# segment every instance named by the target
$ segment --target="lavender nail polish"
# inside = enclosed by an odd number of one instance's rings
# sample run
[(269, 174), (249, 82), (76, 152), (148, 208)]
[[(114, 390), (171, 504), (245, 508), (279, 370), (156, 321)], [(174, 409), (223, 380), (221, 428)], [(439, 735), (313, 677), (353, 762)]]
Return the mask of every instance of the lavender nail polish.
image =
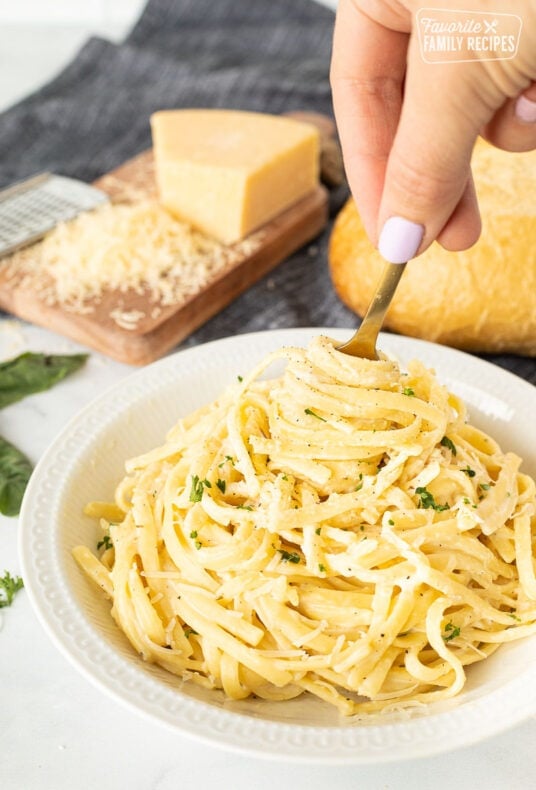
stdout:
[(527, 123), (536, 123), (536, 102), (528, 99), (528, 98), (522, 95), (517, 100), (515, 106), (515, 116), (521, 121)]
[(424, 233), (424, 227), (421, 225), (397, 216), (393, 216), (386, 221), (382, 229), (379, 240), (378, 248), (381, 255), (388, 261), (392, 263), (404, 263), (414, 257), (421, 243)]

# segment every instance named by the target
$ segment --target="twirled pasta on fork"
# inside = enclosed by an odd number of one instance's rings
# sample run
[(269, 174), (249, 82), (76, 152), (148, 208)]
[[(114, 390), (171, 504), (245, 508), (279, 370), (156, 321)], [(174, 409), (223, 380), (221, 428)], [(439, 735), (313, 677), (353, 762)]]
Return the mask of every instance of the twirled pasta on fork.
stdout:
[[(307, 691), (336, 706), (345, 716), (409, 707), (454, 696), (465, 685), (465, 667), (490, 655), (500, 644), (536, 632), (535, 526), (536, 497), (534, 480), (519, 471), (521, 460), (513, 453), (503, 453), (495, 441), (466, 422), (465, 405), (418, 362), (409, 363), (406, 373), (391, 359), (372, 361), (342, 355), (329, 338), (318, 337), (306, 348), (285, 348), (269, 356), (248, 376), (228, 388), (217, 401), (180, 420), (161, 447), (126, 463), (127, 475), (117, 488), (115, 503), (91, 503), (86, 512), (101, 519), (103, 552), (98, 559), (87, 547), (76, 547), (73, 554), (84, 570), (112, 598), (112, 616), (142, 657), (202, 686), (221, 689), (231, 698), (291, 699)], [(275, 380), (260, 377), (276, 359), (287, 362), (283, 375)]]

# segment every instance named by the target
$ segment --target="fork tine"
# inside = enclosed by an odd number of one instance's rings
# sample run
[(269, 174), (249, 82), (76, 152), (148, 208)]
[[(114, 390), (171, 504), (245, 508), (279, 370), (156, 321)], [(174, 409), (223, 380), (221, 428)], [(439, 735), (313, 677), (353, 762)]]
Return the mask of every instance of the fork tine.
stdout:
[(374, 295), (366, 314), (361, 324), (349, 341), (337, 347), (339, 351), (354, 356), (375, 360), (379, 359), (376, 347), (377, 338), (386, 314), (407, 263), (397, 264), (386, 262)]

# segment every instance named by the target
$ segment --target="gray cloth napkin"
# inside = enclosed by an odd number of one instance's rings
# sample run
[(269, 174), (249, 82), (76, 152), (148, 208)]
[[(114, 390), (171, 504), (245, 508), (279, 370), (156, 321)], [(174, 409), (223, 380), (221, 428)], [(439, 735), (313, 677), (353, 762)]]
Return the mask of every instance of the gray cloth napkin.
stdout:
[[(151, 145), (149, 117), (157, 109), (177, 107), (228, 107), (277, 113), (302, 109), (332, 114), (328, 74), (334, 13), (310, 0), (150, 0), (124, 44), (116, 45), (100, 38), (91, 38), (62, 73), (46, 86), (0, 116), (0, 187), (46, 169), (90, 181)], [(233, 334), (284, 327), (335, 326), (353, 328), (358, 319), (342, 305), (331, 285), (327, 264), (328, 228), (316, 241), (295, 254), (182, 343), (188, 346)], [(536, 384), (536, 361), (507, 355), (487, 358)]]

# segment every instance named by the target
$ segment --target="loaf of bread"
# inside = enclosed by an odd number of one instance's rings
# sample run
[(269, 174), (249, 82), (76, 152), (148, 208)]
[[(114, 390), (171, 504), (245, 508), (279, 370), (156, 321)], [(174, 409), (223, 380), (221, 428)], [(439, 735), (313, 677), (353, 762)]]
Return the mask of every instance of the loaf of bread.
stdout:
[[(482, 236), (475, 246), (464, 252), (450, 252), (435, 243), (422, 255), (408, 264), (386, 318), (385, 327), (401, 333), (473, 351), (496, 353), (507, 352), (536, 357), (536, 152), (516, 154), (501, 151), (479, 140), (473, 158), (473, 169), (482, 217)], [(383, 266), (383, 260), (366, 235), (354, 203), (351, 199), (337, 217), (330, 242), (329, 260), (333, 282), (340, 298), (362, 317), (368, 306)]]

